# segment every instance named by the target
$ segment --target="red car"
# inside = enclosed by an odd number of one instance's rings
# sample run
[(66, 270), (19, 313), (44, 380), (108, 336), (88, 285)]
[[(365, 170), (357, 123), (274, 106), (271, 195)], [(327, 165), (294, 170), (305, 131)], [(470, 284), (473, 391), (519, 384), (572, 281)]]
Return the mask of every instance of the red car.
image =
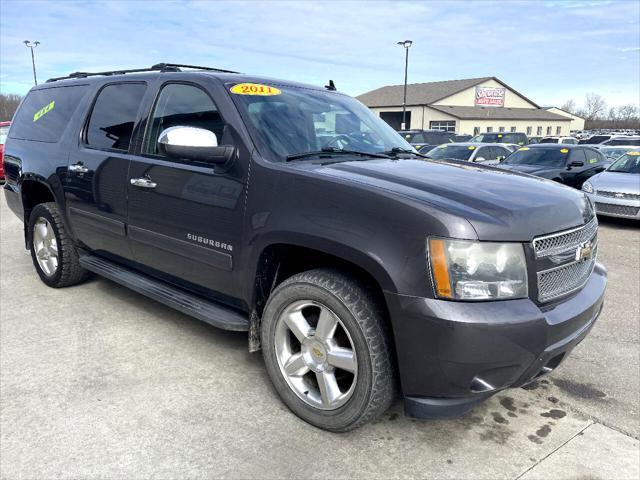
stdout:
[(10, 120), (5, 122), (0, 122), (0, 181), (4, 181), (5, 177), (4, 168), (4, 144), (11, 124)]

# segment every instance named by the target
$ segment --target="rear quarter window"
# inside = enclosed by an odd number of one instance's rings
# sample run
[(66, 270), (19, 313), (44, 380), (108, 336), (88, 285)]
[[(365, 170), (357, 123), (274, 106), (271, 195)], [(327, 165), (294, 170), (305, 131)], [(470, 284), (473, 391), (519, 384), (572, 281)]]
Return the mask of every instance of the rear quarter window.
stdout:
[(55, 143), (59, 141), (73, 114), (89, 90), (89, 85), (77, 85), (33, 90), (28, 94), (14, 117), (9, 134), (9, 138), (21, 139), (51, 143)]

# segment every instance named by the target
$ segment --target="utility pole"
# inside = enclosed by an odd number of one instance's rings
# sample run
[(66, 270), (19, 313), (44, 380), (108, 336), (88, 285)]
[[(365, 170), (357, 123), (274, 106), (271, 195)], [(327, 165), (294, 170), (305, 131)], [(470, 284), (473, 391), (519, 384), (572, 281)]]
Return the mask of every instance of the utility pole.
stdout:
[(407, 90), (408, 68), (408, 58), (409, 48), (412, 44), (412, 40), (404, 40), (406, 41), (397, 42), (397, 44), (403, 46), (405, 49), (405, 68), (404, 85), (403, 106), (402, 121), (401, 130), (406, 130), (406, 102)]
[(33, 72), (34, 80), (35, 85), (37, 85), (36, 69), (35, 65), (34, 50), (40, 43), (39, 41), (30, 42), (29, 40), (25, 40), (23, 43), (31, 50), (31, 55)]

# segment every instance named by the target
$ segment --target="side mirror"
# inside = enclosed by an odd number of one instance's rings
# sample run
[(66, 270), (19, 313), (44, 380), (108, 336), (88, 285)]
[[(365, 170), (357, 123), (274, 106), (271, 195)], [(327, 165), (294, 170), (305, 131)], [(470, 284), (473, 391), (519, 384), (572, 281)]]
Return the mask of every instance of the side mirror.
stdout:
[(158, 144), (161, 151), (172, 157), (177, 158), (216, 164), (224, 164), (229, 162), (233, 157), (236, 148), (232, 146), (218, 146), (218, 142), (215, 133), (205, 129), (186, 126), (173, 126), (162, 131), (158, 139)]
[(580, 167), (584, 166), (584, 162), (582, 161), (574, 161), (569, 164), (569, 167)]

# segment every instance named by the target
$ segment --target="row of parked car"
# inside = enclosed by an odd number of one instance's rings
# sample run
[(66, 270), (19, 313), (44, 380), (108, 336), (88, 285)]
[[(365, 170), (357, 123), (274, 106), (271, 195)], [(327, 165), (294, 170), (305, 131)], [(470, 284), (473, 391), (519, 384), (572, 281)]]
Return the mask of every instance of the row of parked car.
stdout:
[[(428, 158), (436, 160), (457, 160), (495, 166), (501, 169), (515, 171), (558, 182), (577, 189), (582, 189), (594, 201), (597, 211), (600, 215), (640, 219), (640, 136), (610, 136), (598, 144), (585, 144), (572, 137), (544, 137), (534, 144), (521, 133), (490, 133), (478, 135), (465, 142), (449, 142), (433, 147), (415, 145), (418, 150)], [(517, 141), (522, 144), (511, 143)]]

